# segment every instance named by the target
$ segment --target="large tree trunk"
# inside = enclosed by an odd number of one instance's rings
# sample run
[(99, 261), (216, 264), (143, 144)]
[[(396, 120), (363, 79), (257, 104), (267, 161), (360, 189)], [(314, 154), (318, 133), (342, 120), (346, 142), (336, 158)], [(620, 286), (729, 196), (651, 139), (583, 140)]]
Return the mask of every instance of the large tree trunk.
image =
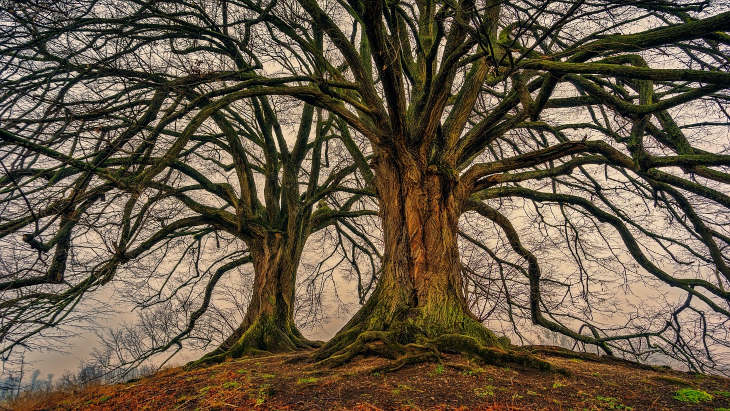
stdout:
[(283, 352), (316, 347), (317, 343), (306, 340), (298, 330), (293, 320), (296, 277), (300, 254), (301, 253), (285, 241), (285, 236), (279, 233), (267, 233), (265, 237), (251, 240), (249, 246), (255, 272), (252, 296), (242, 323), (218, 348), (197, 361), (195, 365), (219, 362), (227, 358), (233, 358), (264, 352)]
[(464, 297), (457, 240), (458, 220), (464, 198), (455, 178), (433, 166), (428, 168), (399, 164), (394, 160), (383, 159), (375, 165), (377, 186), (385, 243), (383, 270), (376, 289), (367, 302), (334, 338), (318, 351), (317, 358), (333, 365), (347, 361), (357, 354), (375, 353), (395, 358), (422, 358), (408, 356), (409, 347), (429, 345), (439, 350), (478, 351), (488, 347), (508, 347), (510, 342), (505, 338), (498, 338), (470, 313)]

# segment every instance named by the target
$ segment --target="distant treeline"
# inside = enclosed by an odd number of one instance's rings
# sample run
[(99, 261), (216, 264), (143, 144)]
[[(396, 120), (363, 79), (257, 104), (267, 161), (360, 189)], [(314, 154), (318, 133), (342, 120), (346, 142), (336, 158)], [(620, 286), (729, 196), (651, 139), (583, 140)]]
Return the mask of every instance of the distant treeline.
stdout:
[(54, 380), (54, 373), (48, 373), (42, 378), (42, 370), (35, 369), (28, 379), (24, 372), (25, 364), (12, 371), (5, 370), (0, 377), (0, 401), (11, 399), (23, 392), (32, 391), (48, 391), (68, 389), (74, 387), (81, 387), (93, 384), (106, 383), (111, 383), (138, 378), (154, 372), (154, 367), (143, 365), (131, 370), (109, 370), (101, 365), (86, 362), (81, 364), (76, 372), (67, 372), (59, 378)]

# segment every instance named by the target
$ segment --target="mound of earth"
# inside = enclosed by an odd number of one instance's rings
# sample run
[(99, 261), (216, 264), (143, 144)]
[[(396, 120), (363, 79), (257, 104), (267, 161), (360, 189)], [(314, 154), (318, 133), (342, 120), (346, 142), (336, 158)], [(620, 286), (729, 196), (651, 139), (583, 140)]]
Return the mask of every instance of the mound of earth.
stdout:
[(397, 410), (405, 409), (426, 410), (535, 410), (672, 409), (730, 411), (730, 379), (676, 371), (570, 352), (552, 347), (532, 347), (536, 354), (566, 372), (542, 371), (511, 366), (503, 367), (477, 364), (461, 356), (446, 356), (443, 362), (408, 366), (391, 373), (372, 373), (373, 369), (384, 364), (385, 360), (374, 358), (358, 358), (346, 366), (330, 369), (316, 368), (306, 362), (296, 362), (296, 354), (263, 356), (233, 360), (206, 368), (186, 371), (181, 368), (168, 369), (143, 379), (122, 384), (92, 386), (73, 392), (26, 395), (4, 406), (13, 409), (109, 410)]

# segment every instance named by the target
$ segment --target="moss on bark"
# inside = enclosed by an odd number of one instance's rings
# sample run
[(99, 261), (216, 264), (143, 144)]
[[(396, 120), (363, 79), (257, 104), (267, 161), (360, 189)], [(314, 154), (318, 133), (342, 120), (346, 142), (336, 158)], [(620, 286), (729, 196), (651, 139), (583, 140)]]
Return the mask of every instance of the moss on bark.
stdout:
[(236, 341), (226, 348), (225, 344), (196, 361), (190, 363), (185, 367), (192, 368), (216, 364), (230, 358), (239, 358), (244, 356), (284, 352), (320, 347), (321, 342), (307, 340), (290, 320), (283, 324), (272, 316), (264, 315), (256, 319), (240, 336)]
[(214, 364), (230, 358), (237, 358), (248, 355), (291, 351), (318, 347), (320, 343), (307, 340), (296, 327), (293, 318), (295, 275), (300, 252), (287, 244), (284, 236), (275, 233), (250, 244), (255, 273), (252, 297), (245, 317), (239, 327), (215, 350), (207, 354), (198, 360), (187, 364), (188, 368)]
[(462, 353), (492, 364), (517, 363), (543, 369), (553, 368), (550, 364), (512, 346), (506, 337), (499, 337), (477, 320), (469, 311), (463, 289), (457, 240), (458, 218), (462, 208), (463, 193), (449, 176), (436, 170), (421, 170), (405, 166), (395, 166), (396, 161), (377, 162), (377, 179), (385, 246), (382, 274), (377, 287), (368, 301), (334, 338), (319, 349), (313, 358), (321, 365), (336, 366), (346, 363), (358, 355), (379, 355), (393, 360), (384, 370), (393, 370), (410, 363), (441, 360), (443, 353)]
[(376, 294), (334, 338), (324, 345), (315, 353), (314, 358), (319, 365), (332, 367), (342, 365), (360, 355), (364, 356), (371, 355), (384, 357), (393, 360), (387, 365), (374, 370), (380, 372), (396, 370), (408, 364), (430, 361), (440, 361), (443, 353), (457, 353), (471, 356), (486, 363), (500, 365), (510, 363), (542, 370), (557, 370), (549, 362), (539, 359), (528, 351), (512, 346), (508, 338), (498, 336), (474, 318), (468, 311), (456, 304), (450, 304), (446, 301), (438, 307), (412, 307), (402, 306), (391, 309), (387, 301), (382, 301)]

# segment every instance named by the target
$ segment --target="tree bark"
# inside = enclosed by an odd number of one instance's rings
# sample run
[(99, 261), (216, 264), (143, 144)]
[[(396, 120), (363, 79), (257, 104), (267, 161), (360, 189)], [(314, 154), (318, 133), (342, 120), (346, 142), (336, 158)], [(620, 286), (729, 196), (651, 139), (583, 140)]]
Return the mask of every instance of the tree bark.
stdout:
[(385, 244), (383, 270), (376, 289), (366, 303), (335, 337), (318, 351), (315, 358), (333, 365), (342, 363), (359, 354), (374, 353), (397, 359), (417, 358), (424, 359), (423, 353), (409, 357), (410, 348), (426, 345), (442, 351), (482, 351), (487, 347), (509, 347), (509, 342), (505, 337), (499, 338), (479, 322), (469, 311), (463, 291), (458, 245), (458, 220), (466, 192), (459, 185), (456, 177), (434, 166), (420, 167), (414, 162), (405, 164), (392, 158), (382, 157), (374, 165)]
[(266, 233), (263, 237), (248, 241), (255, 273), (252, 296), (245, 317), (237, 329), (215, 350), (198, 360), (195, 365), (216, 363), (226, 359), (267, 352), (284, 352), (316, 347), (318, 343), (306, 340), (294, 323), (294, 304), (297, 269), (301, 252), (295, 247), (289, 247), (285, 236), (280, 233)]

